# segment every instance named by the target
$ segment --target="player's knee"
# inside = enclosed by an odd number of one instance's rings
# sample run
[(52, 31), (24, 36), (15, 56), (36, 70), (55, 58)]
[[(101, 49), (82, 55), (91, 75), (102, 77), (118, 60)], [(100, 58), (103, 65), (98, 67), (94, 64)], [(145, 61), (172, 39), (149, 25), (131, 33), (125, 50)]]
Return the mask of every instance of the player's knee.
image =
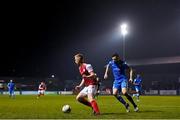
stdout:
[(118, 94), (118, 92), (117, 91), (113, 91), (113, 94), (114, 96)]
[(94, 98), (89, 98), (87, 99), (91, 102), (95, 100)]
[(123, 89), (122, 92), (123, 95), (127, 94), (127, 90), (125, 89)]
[(128, 94), (127, 93), (126, 91), (121, 93), (124, 95)]
[(94, 97), (92, 96), (88, 96), (88, 99), (90, 102), (94, 100)]
[(77, 101), (81, 101), (81, 99), (78, 95), (76, 98)]

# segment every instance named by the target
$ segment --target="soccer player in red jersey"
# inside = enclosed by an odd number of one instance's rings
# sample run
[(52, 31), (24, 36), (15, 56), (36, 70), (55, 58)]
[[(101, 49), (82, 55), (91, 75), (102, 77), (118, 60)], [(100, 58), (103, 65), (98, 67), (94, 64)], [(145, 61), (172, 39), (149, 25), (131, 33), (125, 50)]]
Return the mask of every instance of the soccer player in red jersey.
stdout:
[(45, 83), (43, 82), (41, 82), (38, 88), (38, 94), (37, 98), (39, 98), (39, 97), (44, 95), (46, 88), (47, 90)]
[[(84, 58), (82, 54), (77, 54), (74, 56), (75, 62), (79, 67), (79, 71), (82, 76), (82, 80), (80, 84), (74, 89), (79, 90), (83, 85), (84, 87), (77, 96), (76, 99), (78, 101), (83, 104), (92, 108), (93, 110), (94, 115), (99, 115), (100, 113), (96, 100), (94, 99), (97, 89), (96, 75), (95, 74), (91, 65), (92, 64), (88, 64), (84, 62)], [(87, 96), (88, 100), (86, 98)]]

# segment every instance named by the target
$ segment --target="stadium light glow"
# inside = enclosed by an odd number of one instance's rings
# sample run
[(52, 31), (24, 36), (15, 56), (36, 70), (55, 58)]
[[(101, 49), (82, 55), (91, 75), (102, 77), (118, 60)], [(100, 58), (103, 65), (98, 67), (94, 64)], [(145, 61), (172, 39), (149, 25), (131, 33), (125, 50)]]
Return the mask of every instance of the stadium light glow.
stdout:
[(128, 32), (127, 29), (127, 24), (122, 24), (121, 27), (121, 32), (124, 37)]

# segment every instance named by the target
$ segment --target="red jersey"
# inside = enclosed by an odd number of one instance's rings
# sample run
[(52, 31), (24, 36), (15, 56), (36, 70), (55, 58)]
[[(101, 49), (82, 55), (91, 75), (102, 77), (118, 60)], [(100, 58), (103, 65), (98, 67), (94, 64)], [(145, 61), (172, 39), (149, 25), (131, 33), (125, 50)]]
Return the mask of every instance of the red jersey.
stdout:
[(39, 90), (46, 90), (46, 85), (44, 84), (40, 84), (39, 86)]
[[(86, 75), (90, 75), (90, 72), (94, 71), (93, 70), (92, 66), (90, 65), (92, 64), (88, 64), (84, 63), (79, 67), (79, 71), (81, 75), (85, 74)], [(96, 79), (94, 78), (95, 79), (91, 78), (83, 78), (85, 82), (85, 86), (94, 85), (96, 85)]]

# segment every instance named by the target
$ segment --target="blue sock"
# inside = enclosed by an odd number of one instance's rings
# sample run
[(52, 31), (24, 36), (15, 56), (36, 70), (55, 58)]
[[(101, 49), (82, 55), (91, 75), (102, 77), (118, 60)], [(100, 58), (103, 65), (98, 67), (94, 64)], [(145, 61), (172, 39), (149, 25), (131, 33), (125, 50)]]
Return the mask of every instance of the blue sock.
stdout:
[(124, 105), (126, 105), (126, 103), (123, 98), (119, 95), (120, 96), (117, 95), (115, 96), (118, 100), (119, 101)]

